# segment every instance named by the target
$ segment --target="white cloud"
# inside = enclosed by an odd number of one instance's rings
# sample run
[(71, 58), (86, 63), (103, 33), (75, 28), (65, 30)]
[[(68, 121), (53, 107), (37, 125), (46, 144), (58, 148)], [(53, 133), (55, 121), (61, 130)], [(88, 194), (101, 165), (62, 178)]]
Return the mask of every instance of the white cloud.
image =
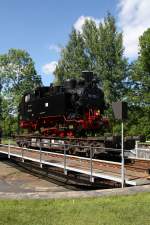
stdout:
[(138, 53), (138, 48), (139, 38), (143, 33), (146, 29), (150, 27), (150, 15), (149, 11), (150, 7), (150, 0), (119, 0), (119, 9), (118, 22), (119, 26), (123, 31), (123, 38), (125, 49), (125, 55), (131, 59), (133, 59), (137, 57)]
[(54, 51), (58, 53), (62, 52), (61, 51), (61, 47), (55, 44), (51, 44), (49, 47), (49, 50)]
[(90, 16), (80, 16), (74, 24), (74, 27), (77, 31), (82, 32), (82, 29), (85, 22), (85, 20), (91, 20), (95, 22), (97, 27), (98, 25), (99, 27), (99, 23), (102, 22), (102, 19), (98, 19)]
[(47, 64), (43, 65), (42, 70), (44, 74), (48, 75), (53, 74), (53, 73), (55, 70), (58, 63), (57, 61), (53, 61)]

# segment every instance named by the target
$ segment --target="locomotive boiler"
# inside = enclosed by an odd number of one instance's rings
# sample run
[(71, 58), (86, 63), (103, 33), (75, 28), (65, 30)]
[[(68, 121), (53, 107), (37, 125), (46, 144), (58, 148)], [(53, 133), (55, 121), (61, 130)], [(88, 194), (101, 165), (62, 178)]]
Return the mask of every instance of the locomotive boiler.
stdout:
[(87, 132), (92, 132), (103, 131), (108, 125), (108, 121), (103, 115), (106, 105), (103, 92), (99, 84), (98, 78), (91, 72), (83, 71), (80, 79), (69, 79), (65, 81), (62, 85), (58, 86), (52, 84), (48, 87), (38, 87), (35, 91), (30, 93), (26, 93), (23, 97), (19, 107), (19, 122), (20, 128), (27, 129), (29, 133), (37, 132), (45, 136), (71, 137), (82, 136), (86, 136)]

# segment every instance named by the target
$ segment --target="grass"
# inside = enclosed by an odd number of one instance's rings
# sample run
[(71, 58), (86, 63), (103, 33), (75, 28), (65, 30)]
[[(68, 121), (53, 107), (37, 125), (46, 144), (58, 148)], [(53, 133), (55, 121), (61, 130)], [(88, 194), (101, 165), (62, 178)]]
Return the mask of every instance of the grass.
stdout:
[(58, 200), (0, 200), (0, 225), (64, 225), (150, 225), (150, 193), (131, 196), (111, 197), (80, 199)]

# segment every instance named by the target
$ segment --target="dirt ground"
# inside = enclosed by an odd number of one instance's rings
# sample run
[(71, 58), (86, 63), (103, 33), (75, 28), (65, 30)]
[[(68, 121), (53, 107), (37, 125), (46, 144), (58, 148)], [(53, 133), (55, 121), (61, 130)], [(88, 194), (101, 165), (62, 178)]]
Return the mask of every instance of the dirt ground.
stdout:
[(10, 161), (0, 159), (0, 192), (16, 192), (14, 193), (23, 192), (49, 192), (65, 192), (70, 190), (66, 184), (62, 184), (48, 180), (44, 179), (44, 177), (39, 176), (35, 174), (35, 175), (32, 174), (27, 171), (19, 166)]
[(55, 180), (47, 178), (38, 174), (35, 174), (20, 166), (13, 162), (14, 161), (4, 159), (0, 157), (0, 199), (32, 199), (36, 199), (59, 198), (65, 198), (92, 197), (118, 195), (130, 195), (142, 192), (150, 192), (150, 185), (141, 186), (137, 187), (132, 187), (121, 189), (123, 188), (103, 189), (102, 188), (89, 191), (81, 189), (81, 187), (74, 185), (70, 185), (66, 182), (59, 182)]

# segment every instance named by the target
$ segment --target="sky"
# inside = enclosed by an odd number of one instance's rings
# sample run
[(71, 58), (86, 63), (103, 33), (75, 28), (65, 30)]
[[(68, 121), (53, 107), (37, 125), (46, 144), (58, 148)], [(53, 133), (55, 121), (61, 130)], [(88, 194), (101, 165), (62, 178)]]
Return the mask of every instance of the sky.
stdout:
[(150, 0), (0, 0), (0, 54), (7, 53), (10, 48), (17, 48), (26, 50), (30, 55), (35, 63), (35, 67), (37, 71), (42, 77), (43, 85), (49, 85), (49, 83), (53, 81), (54, 77), (53, 72), (60, 57), (60, 49), (66, 45), (71, 31), (73, 27), (80, 32), (84, 23), (85, 19), (93, 19), (97, 24), (110, 12), (116, 19), (118, 30), (123, 32), (123, 42), (125, 49), (124, 55), (130, 60), (136, 59), (138, 52), (138, 39), (140, 35), (142, 35), (145, 30), (150, 27), (150, 15), (149, 11), (150, 7)]

